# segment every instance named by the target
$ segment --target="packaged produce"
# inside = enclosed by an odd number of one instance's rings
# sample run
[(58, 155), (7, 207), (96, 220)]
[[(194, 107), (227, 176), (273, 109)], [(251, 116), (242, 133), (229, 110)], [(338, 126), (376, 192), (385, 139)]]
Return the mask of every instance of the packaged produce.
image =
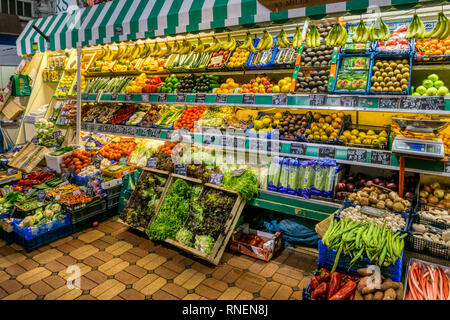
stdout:
[(332, 159), (325, 159), (325, 183), (324, 188), (322, 191), (322, 196), (325, 197), (331, 198), (333, 197), (335, 182), (336, 175), (340, 168), (341, 167), (336, 165), (336, 161)]
[(322, 196), (322, 190), (324, 190), (325, 186), (325, 176), (326, 172), (325, 163), (322, 159), (317, 159), (319, 160), (316, 160), (313, 168), (314, 172), (314, 177), (313, 182), (311, 186), (311, 194), (317, 196)]
[(278, 156), (274, 157), (272, 162), (269, 165), (269, 169), (267, 179), (267, 189), (270, 191), (278, 191), (278, 187), (280, 179), (282, 162), (283, 162), (283, 158), (277, 157)]
[(305, 198), (310, 198), (311, 192), (311, 187), (314, 180), (314, 173), (315, 175), (314, 169), (315, 161), (301, 161), (300, 165), (302, 168), (300, 177), (298, 194)]
[(78, 176), (83, 177), (98, 175), (100, 174), (100, 170), (95, 168), (93, 165), (89, 165), (89, 166), (82, 168), (80, 172), (77, 173)]
[(405, 300), (447, 300), (450, 298), (449, 291), (449, 271), (447, 267), (442, 266), (416, 259), (411, 259), (408, 266), (405, 295)]
[(300, 161), (297, 159), (289, 159), (288, 165), (289, 177), (288, 175), (287, 193), (293, 195), (297, 195), (297, 187), (298, 181), (299, 165)]

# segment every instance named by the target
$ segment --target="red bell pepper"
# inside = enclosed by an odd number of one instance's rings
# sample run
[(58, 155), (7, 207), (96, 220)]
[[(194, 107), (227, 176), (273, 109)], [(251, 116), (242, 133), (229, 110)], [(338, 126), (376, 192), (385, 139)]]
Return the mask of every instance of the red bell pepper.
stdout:
[(313, 276), (311, 279), (309, 286), (310, 292), (314, 291), (318, 286), (320, 283), (318, 279), (318, 276)]
[(312, 292), (311, 297), (313, 299), (315, 299), (321, 296), (326, 294), (328, 289), (328, 283), (326, 282), (321, 282), (318, 287)]
[(343, 276), (343, 275), (337, 272), (333, 272), (330, 279), (330, 283), (328, 292), (327, 296), (327, 300), (328, 300), (338, 291), (340, 287), (340, 283)]
[(357, 285), (354, 281), (350, 280), (341, 288), (341, 289), (332, 296), (329, 300), (345, 300), (351, 297), (351, 296), (355, 291), (357, 287)]
[(319, 271), (319, 274), (317, 276), (320, 278), (318, 279), (320, 283), (324, 282), (328, 282), (330, 278), (330, 271), (325, 268), (321, 268)]

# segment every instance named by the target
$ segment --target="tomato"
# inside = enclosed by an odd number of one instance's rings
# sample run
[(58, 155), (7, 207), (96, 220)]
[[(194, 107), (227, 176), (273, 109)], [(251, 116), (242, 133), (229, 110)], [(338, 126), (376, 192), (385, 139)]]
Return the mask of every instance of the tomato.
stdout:
[(94, 221), (92, 225), (93, 227), (97, 227), (99, 223), (96, 221)]

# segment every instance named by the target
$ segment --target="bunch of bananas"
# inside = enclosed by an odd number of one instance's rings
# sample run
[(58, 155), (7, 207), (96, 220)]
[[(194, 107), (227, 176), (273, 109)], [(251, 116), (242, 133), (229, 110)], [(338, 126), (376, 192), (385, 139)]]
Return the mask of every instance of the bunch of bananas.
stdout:
[(197, 45), (195, 47), (193, 51), (196, 53), (200, 53), (204, 52), (205, 48), (205, 44), (204, 43), (200, 38), (200, 36), (197, 41)]
[(377, 20), (373, 22), (369, 29), (369, 39), (372, 41), (385, 41), (389, 40), (391, 34), (389, 29), (386, 23), (380, 18), (377, 19)]
[(204, 50), (204, 52), (216, 52), (220, 50), (222, 46), (222, 44), (220, 40), (215, 37), (215, 35), (213, 35), (213, 44), (209, 46), (209, 47)]
[(405, 39), (409, 40), (414, 39), (423, 39), (425, 35), (425, 29), (424, 25), (422, 21), (417, 15), (418, 14), (414, 14), (413, 19), (408, 27), (408, 29), (405, 36)]
[(321, 40), (317, 27), (313, 25), (314, 26), (311, 26), (310, 30), (306, 36), (306, 37), (305, 41), (308, 48), (310, 48), (319, 47), (320, 45)]
[(230, 35), (232, 34), (228, 34), (228, 38), (226, 43), (222, 45), (222, 49), (229, 51), (229, 52), (234, 51), (234, 50), (236, 47), (236, 40)]
[(369, 39), (369, 31), (367, 27), (363, 21), (361, 19), (359, 23), (354, 29), (354, 36), (353, 34), (352, 41), (355, 43), (366, 43)]
[(166, 50), (164, 53), (164, 56), (170, 56), (172, 53), (173, 48), (172, 47), (168, 42), (165, 42)]
[(347, 38), (348, 34), (346, 29), (339, 23), (336, 23), (332, 28), (328, 34), (325, 41), (326, 41), (326, 46), (344, 46), (347, 40)]
[(295, 33), (292, 40), (292, 47), (295, 49), (299, 49), (302, 43), (302, 35), (301, 31), (300, 26), (297, 26)]
[(251, 34), (248, 31), (247, 34), (243, 44), (237, 48), (242, 49), (248, 50), (252, 52), (255, 52), (256, 50), (253, 44), (253, 42)]
[(256, 50), (260, 50), (262, 51), (271, 49), (273, 45), (273, 38), (267, 30), (264, 30), (264, 31), (263, 35), (258, 44), (256, 48)]
[(292, 45), (291, 44), (287, 37), (287, 34), (284, 29), (282, 29), (279, 34), (277, 38), (277, 44), (276, 42), (277, 47), (282, 48), (288, 48)]
[(430, 38), (444, 40), (450, 35), (450, 19), (448, 19), (442, 11), (438, 15), (438, 20), (433, 29), (432, 30), (425, 33), (425, 38)]
[(158, 57), (162, 56), (163, 52), (161, 47), (160, 46), (157, 41), (156, 41), (150, 55), (152, 57)]

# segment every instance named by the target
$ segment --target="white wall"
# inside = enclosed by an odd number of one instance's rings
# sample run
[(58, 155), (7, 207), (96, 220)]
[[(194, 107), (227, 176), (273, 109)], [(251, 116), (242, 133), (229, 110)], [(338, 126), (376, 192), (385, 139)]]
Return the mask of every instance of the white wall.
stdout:
[(8, 83), (11, 76), (15, 73), (17, 66), (0, 66), (0, 88), (5, 88)]

